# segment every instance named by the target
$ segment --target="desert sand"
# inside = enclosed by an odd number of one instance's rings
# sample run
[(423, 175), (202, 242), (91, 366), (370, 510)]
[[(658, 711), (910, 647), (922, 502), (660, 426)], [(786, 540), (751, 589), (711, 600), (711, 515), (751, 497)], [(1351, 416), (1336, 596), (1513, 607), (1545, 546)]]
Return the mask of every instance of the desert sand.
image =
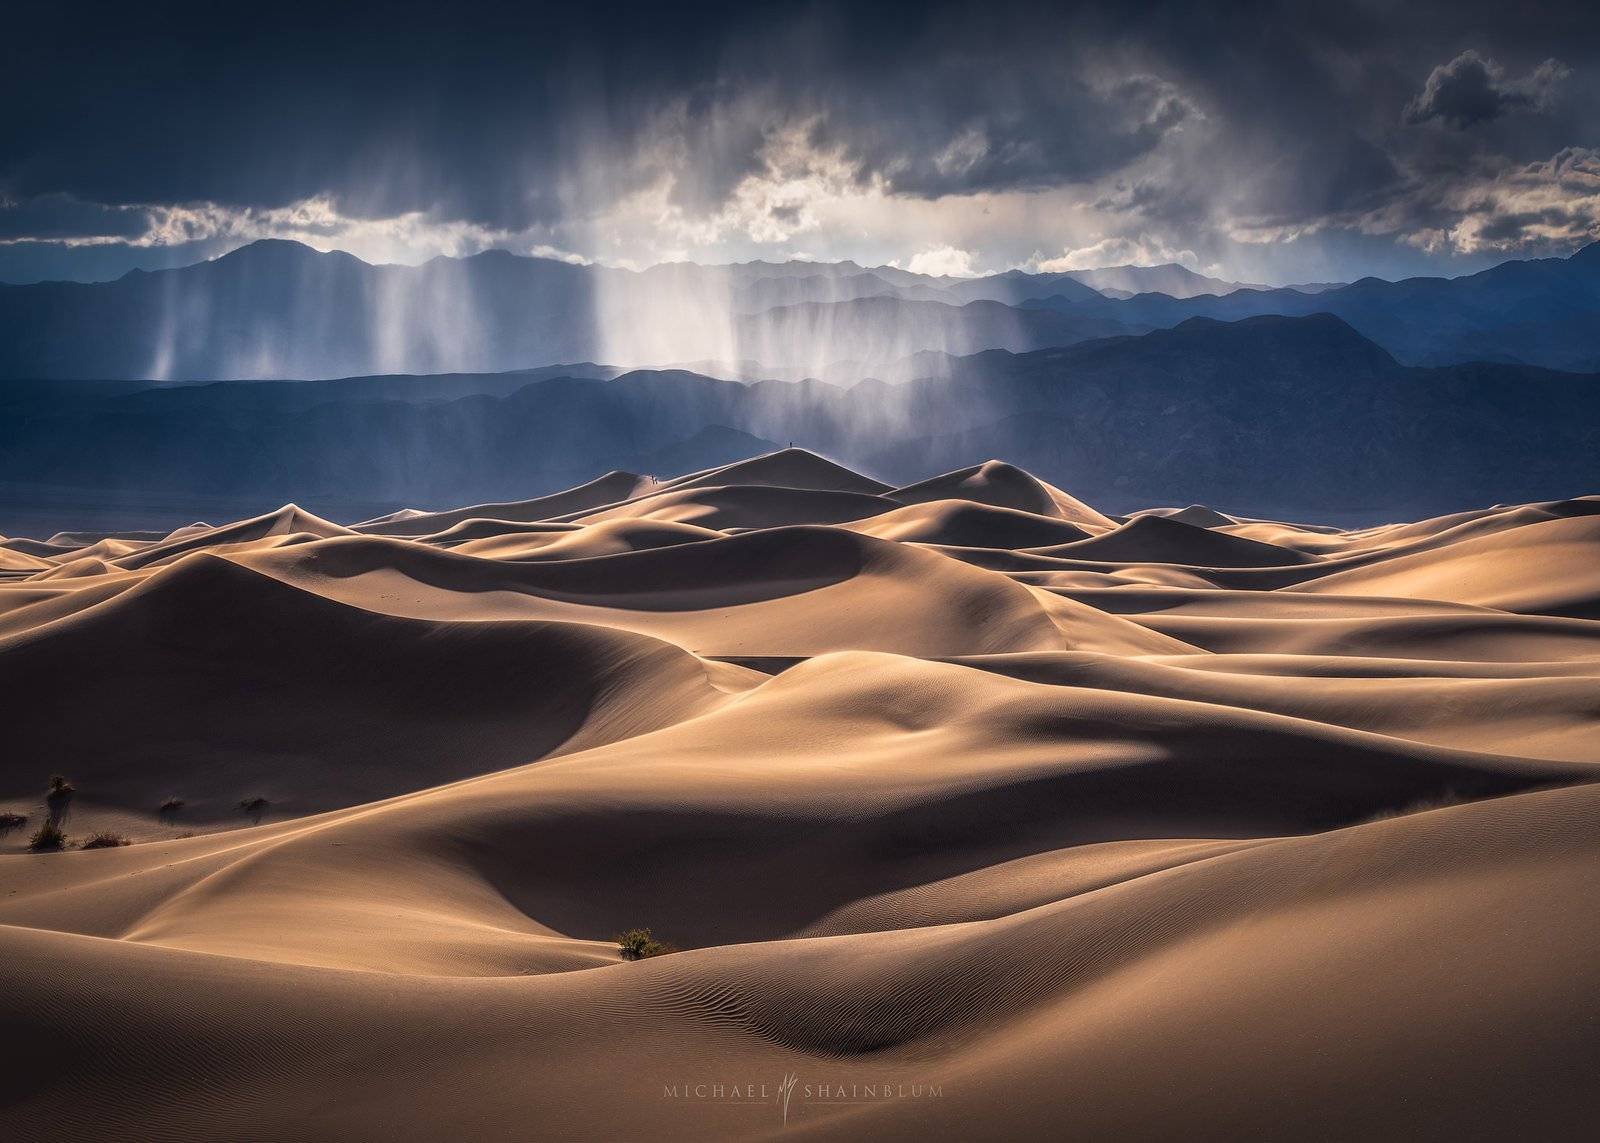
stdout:
[[(0, 543), (0, 809), (28, 819), (0, 836), (0, 1014), (10, 1060), (0, 1072), (0, 1134), (13, 1139), (1478, 1139), (1587, 1137), (1600, 1108), (1600, 497), (1510, 506), (1355, 531), (1240, 518), (1198, 504), (1116, 518), (997, 461), (897, 489), (798, 449), (660, 483), (625, 472), (543, 499), (337, 525), (300, 509), (162, 535), (78, 533)], [(625, 962), (614, 936), (642, 925), (680, 952)], [(28, 838), (55, 811), (70, 842), (65, 852), (28, 853)], [(83, 851), (75, 843), (102, 830), (132, 844)], [(71, 780), (71, 798), (45, 799), (51, 774)]]

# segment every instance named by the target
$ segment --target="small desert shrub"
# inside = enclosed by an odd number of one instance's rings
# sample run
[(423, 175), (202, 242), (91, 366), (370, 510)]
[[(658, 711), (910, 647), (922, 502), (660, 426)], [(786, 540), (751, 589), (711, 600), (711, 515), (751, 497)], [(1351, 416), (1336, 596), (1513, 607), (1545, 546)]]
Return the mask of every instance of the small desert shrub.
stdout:
[(114, 848), (130, 844), (129, 839), (124, 836), (107, 831), (100, 831), (92, 835), (81, 843), (80, 849)]
[(54, 822), (46, 822), (34, 833), (29, 842), (28, 847), (30, 851), (37, 852), (57, 851), (65, 846), (66, 839), (62, 830)]
[(677, 951), (672, 945), (655, 940), (649, 928), (636, 928), (625, 931), (616, 937), (620, 952), (624, 960), (638, 960), (663, 955)]
[(27, 820), (27, 815), (11, 812), (0, 813), (0, 830), (10, 830), (18, 828), (25, 824)]
[(184, 799), (176, 797), (169, 797), (163, 801), (160, 807), (160, 813), (170, 815), (182, 809), (185, 805)]
[(50, 780), (46, 801), (49, 815), (53, 822), (58, 822), (66, 815), (75, 791), (73, 784), (61, 775), (54, 775)]

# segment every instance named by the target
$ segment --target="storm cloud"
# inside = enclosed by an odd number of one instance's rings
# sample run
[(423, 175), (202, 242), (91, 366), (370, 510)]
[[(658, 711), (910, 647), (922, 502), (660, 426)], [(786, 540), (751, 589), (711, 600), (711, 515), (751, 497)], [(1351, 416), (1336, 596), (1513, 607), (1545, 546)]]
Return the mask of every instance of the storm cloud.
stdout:
[(261, 236), (289, 237), (379, 260), (413, 261), (495, 247), (638, 266), (669, 258), (840, 257), (905, 264), (938, 250), (941, 265), (983, 271), (1130, 253), (1144, 259), (1182, 251), (1188, 264), (1236, 278), (1279, 281), (1476, 266), (1475, 259), (1560, 251), (1600, 233), (1588, 161), (1600, 146), (1600, 19), (1589, 5), (1364, 4), (730, 4), (305, 4), (227, 8), (187, 3), (89, 6), (27, 1), (11, 6), (0, 66), (0, 279), (106, 275), (134, 265), (169, 264), (175, 249), (207, 256)]
[(1548, 104), (1554, 87), (1570, 73), (1565, 65), (1554, 59), (1544, 61), (1528, 76), (1520, 80), (1507, 80), (1501, 66), (1469, 49), (1430, 73), (1422, 91), (1407, 108), (1407, 121), (1418, 123), (1437, 118), (1456, 127), (1468, 127), (1512, 112), (1538, 109)]

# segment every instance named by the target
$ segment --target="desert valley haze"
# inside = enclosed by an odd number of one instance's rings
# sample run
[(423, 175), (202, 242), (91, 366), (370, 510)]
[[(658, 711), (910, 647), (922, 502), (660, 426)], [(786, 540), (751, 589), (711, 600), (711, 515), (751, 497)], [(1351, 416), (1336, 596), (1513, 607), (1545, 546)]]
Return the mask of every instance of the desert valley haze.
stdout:
[(0, 14), (0, 999), (0, 1138), (26, 1140), (1582, 1140), (1600, 1124), (1600, 19), (1587, 4), (803, 4), (107, 5), (22, 2)]

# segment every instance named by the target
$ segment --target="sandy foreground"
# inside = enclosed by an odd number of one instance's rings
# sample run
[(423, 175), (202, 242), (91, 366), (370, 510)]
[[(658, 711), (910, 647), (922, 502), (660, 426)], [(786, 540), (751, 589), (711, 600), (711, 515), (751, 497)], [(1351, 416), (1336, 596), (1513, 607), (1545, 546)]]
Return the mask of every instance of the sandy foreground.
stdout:
[[(1600, 1099), (1600, 497), (1490, 509), (1354, 532), (1233, 518), (1200, 506), (1111, 518), (1014, 468), (993, 462), (898, 490), (792, 449), (661, 484), (620, 472), (554, 497), (339, 526), (297, 509), (163, 536), (77, 534), (0, 543), (0, 808), (28, 819), (0, 835), (0, 1136), (17, 1139), (488, 1140), (631, 1138), (1483, 1139), (1593, 1137)], [(639, 925), (683, 951), (625, 963), (613, 936)], [(54, 811), (71, 842), (65, 853), (27, 853), (28, 838)], [(76, 849), (98, 830), (131, 838), (122, 848)], [(51, 774), (70, 778), (73, 794), (46, 801)]]

